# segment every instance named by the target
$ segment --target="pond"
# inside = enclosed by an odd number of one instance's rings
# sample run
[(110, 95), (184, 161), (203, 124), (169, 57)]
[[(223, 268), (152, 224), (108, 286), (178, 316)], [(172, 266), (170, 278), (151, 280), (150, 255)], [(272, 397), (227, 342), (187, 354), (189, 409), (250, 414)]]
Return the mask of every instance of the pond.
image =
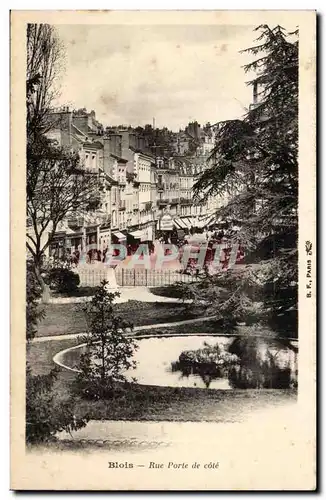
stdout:
[[(186, 387), (205, 388), (225, 390), (231, 390), (235, 388), (257, 388), (256, 381), (253, 386), (248, 381), (248, 368), (239, 383), (239, 375), (230, 379), (229, 372), (221, 374), (212, 373), (209, 369), (209, 381), (207, 381), (207, 363), (205, 364), (204, 371), (180, 364), (180, 353), (196, 352), (204, 347), (208, 351), (218, 344), (218, 351), (224, 354), (230, 351), (240, 353), (233, 349), (242, 349), (239, 360), (248, 359), (248, 352), (251, 357), (249, 363), (249, 370), (251, 378), (254, 371), (252, 357), (252, 350), (243, 351), (243, 339), (229, 336), (203, 336), (195, 335), (193, 336), (156, 337), (136, 339), (139, 347), (134, 356), (137, 365), (136, 369), (124, 373), (128, 379), (136, 378), (139, 384), (175, 387)], [(259, 373), (265, 365), (270, 367), (270, 359), (277, 360), (278, 370), (288, 370), (290, 379), (296, 383), (297, 375), (297, 355), (294, 349), (289, 348), (274, 340), (253, 339), (255, 343), (255, 357), (259, 356), (260, 362), (258, 369)], [(80, 349), (75, 349), (66, 352), (61, 358), (61, 363), (68, 367), (75, 367), (78, 360)], [(275, 385), (266, 385), (262, 387), (281, 388), (286, 388), (286, 384), (277, 385), (278, 381)], [(243, 358), (242, 352), (246, 352)]]
[[(226, 344), (230, 342), (230, 338), (206, 336), (187, 336), (183, 337), (152, 338), (139, 340), (139, 348), (134, 358), (137, 362), (136, 370), (132, 370), (132, 375), (136, 378), (138, 383), (145, 384), (174, 387), (194, 387), (205, 388), (205, 384), (199, 375), (195, 374), (184, 376), (180, 371), (172, 371), (172, 364), (177, 360), (182, 351), (190, 349), (196, 349), (202, 346), (205, 341), (213, 346), (217, 342)], [(210, 388), (217, 389), (231, 389), (227, 379), (217, 379), (211, 383)]]

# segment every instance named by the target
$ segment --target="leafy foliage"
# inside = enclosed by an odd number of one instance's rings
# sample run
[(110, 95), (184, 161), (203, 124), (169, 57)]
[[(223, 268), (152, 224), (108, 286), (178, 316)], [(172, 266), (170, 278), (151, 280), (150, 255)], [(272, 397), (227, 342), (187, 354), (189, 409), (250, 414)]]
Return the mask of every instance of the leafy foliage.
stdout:
[(172, 364), (172, 371), (181, 371), (183, 376), (188, 376), (193, 373), (200, 376), (208, 388), (213, 379), (228, 378), (230, 384), (233, 388), (242, 389), (276, 388), (281, 389), (296, 387), (297, 383), (297, 374), (294, 361), (295, 355), (292, 350), (274, 342), (255, 337), (235, 337), (226, 350), (224, 346), (218, 344), (212, 345), (204, 343), (204, 347), (189, 351), (184, 351), (180, 354), (178, 362)]
[[(244, 67), (245, 72), (256, 72), (255, 77), (247, 83), (257, 89), (258, 102), (254, 103), (243, 120), (232, 120), (220, 123), (217, 131), (216, 144), (210, 159), (210, 166), (199, 179), (195, 187), (197, 196), (222, 195), (229, 194), (228, 200), (218, 213), (225, 220), (237, 223), (241, 228), (236, 238), (244, 246), (252, 261), (261, 263), (260, 278), (255, 286), (263, 304), (263, 315), (258, 315), (257, 320), (264, 320), (284, 334), (295, 334), (297, 322), (297, 246), (298, 228), (297, 213), (298, 189), (298, 40), (290, 41), (290, 37), (297, 38), (297, 33), (287, 34), (280, 25), (272, 29), (265, 24), (255, 29), (260, 32), (258, 45), (245, 50), (256, 57), (254, 61)], [(228, 280), (229, 298), (227, 303), (234, 303), (236, 312), (244, 304), (244, 309), (253, 307), (249, 291), (256, 271), (248, 271), (243, 277), (243, 293), (234, 294), (232, 284), (233, 276)], [(214, 283), (211, 304), (215, 298), (214, 288), (219, 282), (218, 277)], [(235, 315), (231, 308), (230, 315)]]
[(291, 370), (290, 363), (290, 359), (291, 353), (283, 350), (281, 345), (273, 349), (271, 345), (265, 345), (261, 338), (239, 337), (234, 339), (229, 347), (229, 352), (238, 357), (240, 361), (238, 365), (233, 366), (229, 374), (229, 381), (234, 388), (244, 389), (265, 388), (276, 388), (283, 389), (297, 386), (297, 374)]
[(89, 334), (85, 339), (86, 351), (81, 357), (79, 368), (80, 372), (77, 379), (77, 387), (79, 391), (85, 397), (93, 399), (106, 398), (111, 396), (117, 382), (126, 382), (124, 371), (135, 367), (135, 363), (132, 359), (134, 352), (137, 347), (136, 342), (131, 338), (126, 336), (127, 330), (132, 328), (131, 324), (115, 313), (114, 306), (114, 299), (119, 296), (118, 292), (109, 292), (107, 288), (108, 282), (104, 280), (97, 289), (93, 298), (84, 308)]
[(60, 223), (66, 219), (69, 215), (79, 210), (87, 210), (91, 203), (94, 210), (94, 194), (98, 192), (99, 179), (98, 175), (87, 172), (81, 167), (78, 153), (57, 145), (47, 136), (52, 129), (60, 128), (52, 112), (54, 100), (57, 96), (58, 79), (64, 58), (63, 48), (54, 27), (46, 24), (27, 24), (26, 111), (26, 127), (27, 147), (26, 151), (27, 167), (26, 185), (27, 203), (27, 248), (34, 260), (35, 272), (40, 284), (44, 289), (44, 284), (40, 270), (44, 253), (51, 243)]
[(48, 279), (51, 288), (54, 288), (57, 292), (62, 293), (66, 293), (75, 292), (78, 288), (80, 281), (78, 274), (68, 269), (64, 268), (53, 268), (49, 273)]
[(37, 444), (51, 441), (56, 439), (56, 433), (63, 431), (70, 432), (84, 427), (87, 423), (87, 417), (75, 418), (73, 411), (73, 405), (71, 400), (59, 400), (55, 394), (54, 385), (58, 375), (57, 369), (52, 370), (49, 374), (33, 376), (30, 367), (27, 365), (26, 392), (26, 442), (29, 444)]
[(64, 51), (54, 26), (47, 24), (28, 24), (26, 34), (26, 85), (27, 131), (27, 143), (31, 145), (38, 137), (43, 136), (48, 132), (52, 125), (49, 119), (49, 114), (54, 100), (58, 95), (58, 87), (57, 83), (64, 58)]
[[(27, 219), (28, 223), (27, 246), (33, 257), (36, 264), (40, 264), (41, 258), (53, 239), (60, 223), (70, 215), (88, 209), (90, 204), (94, 202), (94, 195), (97, 191), (99, 179), (96, 174), (88, 173), (82, 168), (78, 154), (62, 147), (55, 146), (47, 137), (41, 136), (27, 147)], [(43, 236), (48, 232), (48, 239), (44, 241)]]
[(189, 308), (199, 307), (206, 316), (214, 316), (221, 328), (226, 328), (228, 332), (233, 329), (240, 323), (252, 324), (263, 319), (263, 314), (261, 300), (262, 286), (256, 280), (251, 268), (247, 266), (245, 269), (235, 272), (232, 270), (219, 272), (215, 274), (202, 277), (200, 281), (185, 285), (183, 284), (178, 285), (184, 288), (184, 298), (191, 301), (188, 305)]
[(35, 275), (33, 267), (31, 263), (27, 261), (26, 274), (26, 338), (28, 341), (33, 339), (36, 335), (38, 322), (44, 317), (44, 310), (39, 304), (39, 300), (41, 296), (42, 291), (38, 281)]
[(172, 363), (172, 371), (181, 370), (183, 376), (188, 376), (191, 374), (199, 374), (208, 389), (212, 380), (218, 378), (223, 378), (227, 376), (231, 368), (236, 365), (239, 361), (237, 356), (226, 351), (222, 348), (220, 348), (219, 344), (211, 345), (204, 342), (204, 347), (196, 350), (191, 350), (183, 351), (180, 355), (177, 363)]

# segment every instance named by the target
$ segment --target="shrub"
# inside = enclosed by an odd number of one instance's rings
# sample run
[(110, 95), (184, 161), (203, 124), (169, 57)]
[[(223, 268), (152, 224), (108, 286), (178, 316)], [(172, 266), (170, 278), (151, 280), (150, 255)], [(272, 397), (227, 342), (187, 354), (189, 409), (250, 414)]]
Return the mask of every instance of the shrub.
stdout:
[(240, 360), (240, 364), (234, 367), (229, 374), (229, 380), (232, 387), (240, 389), (273, 388), (284, 389), (295, 386), (296, 382), (293, 378), (291, 371), (290, 366), (282, 366), (279, 359), (279, 350), (273, 353), (270, 346), (264, 344), (260, 339), (247, 337), (248, 338), (237, 338), (229, 345), (229, 352), (238, 356)]
[(116, 296), (120, 296), (118, 292), (109, 292), (107, 288), (108, 282), (103, 281), (90, 302), (84, 308), (89, 334), (86, 338), (86, 351), (81, 356), (79, 366), (80, 373), (77, 378), (76, 385), (77, 389), (82, 396), (91, 399), (110, 398), (115, 391), (118, 382), (126, 382), (124, 371), (135, 367), (135, 363), (132, 358), (137, 345), (133, 339), (125, 335), (127, 329), (132, 328), (131, 324), (116, 314), (113, 303)]
[(184, 293), (183, 286), (179, 283), (175, 283), (173, 284), (160, 287), (154, 287), (150, 288), (151, 293), (155, 295), (160, 296), (172, 298), (176, 298), (180, 299), (184, 298)]
[(79, 275), (71, 270), (64, 268), (55, 268), (50, 270), (48, 276), (48, 280), (50, 287), (60, 293), (72, 293), (76, 291), (80, 283)]
[(227, 376), (231, 368), (235, 366), (239, 363), (239, 359), (237, 355), (228, 352), (220, 348), (219, 344), (211, 345), (204, 342), (204, 347), (196, 350), (188, 350), (181, 353), (178, 361), (172, 364), (172, 371), (181, 371), (184, 376), (188, 376), (191, 374), (197, 374), (201, 376), (207, 388), (208, 388), (213, 379), (220, 378)]
[(40, 320), (44, 317), (44, 310), (40, 307), (39, 302), (40, 297), (41, 299), (42, 292), (41, 288), (36, 278), (32, 264), (29, 262), (27, 262), (26, 273), (26, 336), (27, 340), (31, 340), (34, 338), (37, 331), (37, 325)]
[(49, 374), (43, 375), (33, 376), (29, 366), (27, 366), (26, 383), (26, 443), (31, 444), (37, 444), (55, 440), (57, 432), (64, 431), (70, 432), (86, 426), (88, 420), (87, 417), (76, 419), (73, 413), (73, 405), (71, 400), (56, 400), (53, 387), (58, 375), (57, 369), (52, 370)]

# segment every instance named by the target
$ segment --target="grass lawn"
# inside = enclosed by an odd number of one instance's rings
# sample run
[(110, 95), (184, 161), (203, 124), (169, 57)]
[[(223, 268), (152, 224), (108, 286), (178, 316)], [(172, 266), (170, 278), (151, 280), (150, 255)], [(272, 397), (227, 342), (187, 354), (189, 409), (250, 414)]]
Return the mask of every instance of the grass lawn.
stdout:
[[(261, 409), (269, 406), (274, 407), (292, 399), (296, 399), (296, 390), (243, 390), (225, 391), (209, 389), (164, 387), (130, 384), (118, 395), (110, 400), (88, 401), (74, 395), (72, 402), (76, 416), (82, 416), (87, 414), (89, 418), (97, 420), (106, 419), (120, 420), (165, 421), (199, 421), (232, 422), (239, 421), (251, 413), (253, 409)], [(38, 375), (47, 373), (55, 366), (52, 360), (54, 355), (59, 351), (78, 344), (78, 340), (56, 340), (29, 344), (27, 351), (27, 358), (32, 368), (33, 374)], [(61, 368), (55, 387), (58, 398), (64, 398), (69, 396), (75, 374)]]
[(182, 292), (181, 287), (175, 284), (171, 284), (173, 285), (169, 285), (158, 287), (154, 287), (150, 288), (150, 292), (155, 295), (159, 296), (182, 299), (183, 295)]
[[(26, 359), (30, 366), (33, 375), (44, 375), (50, 372), (53, 368), (57, 367), (53, 361), (53, 358), (57, 352), (79, 344), (78, 339), (56, 341), (58, 340), (36, 343), (32, 343), (27, 346)], [(70, 388), (71, 384), (75, 378), (75, 374), (67, 370), (61, 370), (60, 368), (57, 381), (55, 383), (55, 389), (59, 399), (63, 398), (64, 399), (70, 397)]]
[(208, 389), (161, 387), (136, 384), (130, 387), (121, 395), (106, 401), (104, 400), (92, 402), (80, 399), (76, 399), (75, 413), (80, 416), (87, 414), (92, 419), (99, 420), (103, 419), (122, 420), (163, 421), (200, 421), (227, 422), (238, 422), (250, 415), (253, 409), (262, 409), (267, 406), (275, 407), (296, 396), (294, 391), (286, 390), (243, 390), (227, 391)]
[(157, 336), (166, 335), (176, 335), (180, 334), (201, 333), (232, 333), (228, 330), (227, 332), (217, 321), (211, 320), (204, 321), (200, 321), (192, 323), (188, 323), (184, 325), (177, 325), (168, 327), (148, 329), (149, 330), (135, 332), (135, 337), (139, 336), (148, 335), (153, 335)]
[(79, 287), (75, 290), (68, 293), (60, 293), (53, 290), (51, 292), (51, 296), (55, 298), (56, 297), (65, 297), (63, 298), (72, 297), (84, 297), (93, 296), (95, 292), (96, 287), (85, 286), (83, 287)]
[[(26, 358), (31, 367), (33, 375), (43, 375), (49, 373), (50, 370), (56, 366), (52, 358), (60, 351), (79, 344), (78, 339), (70, 339), (68, 340), (51, 340), (44, 342), (33, 342), (27, 345)], [(69, 379), (69, 375), (72, 375), (71, 379), (74, 379), (74, 374), (65, 369), (63, 373), (65, 381)]]
[[(115, 309), (116, 313), (121, 315), (126, 320), (132, 322), (134, 326), (164, 323), (185, 320), (197, 317), (198, 313), (195, 309), (191, 311), (182, 304), (157, 302), (149, 303), (132, 300), (121, 304), (116, 304)], [(39, 323), (37, 336), (45, 336), (81, 333), (86, 331), (86, 320), (81, 304), (46, 304), (44, 307), (45, 313), (45, 318)]]

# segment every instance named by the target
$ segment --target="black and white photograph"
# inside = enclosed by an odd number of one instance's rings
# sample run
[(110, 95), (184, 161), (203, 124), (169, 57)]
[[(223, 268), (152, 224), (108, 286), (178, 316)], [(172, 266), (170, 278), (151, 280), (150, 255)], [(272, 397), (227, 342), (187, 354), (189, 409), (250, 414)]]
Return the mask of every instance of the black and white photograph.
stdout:
[[(315, 322), (314, 118), (315, 12), (254, 11), (251, 16), (232, 11), (206, 12), (202, 22), (198, 12), (174, 12), (162, 22), (160, 12), (129, 12), (124, 19), (121, 12), (68, 13), (12, 12), (12, 70), (20, 84), (12, 109), (16, 140), (23, 141), (23, 157), (12, 168), (21, 185), (14, 198), (23, 231), (19, 231), (13, 214), (12, 231), (20, 238), (16, 290), (24, 314), (11, 351), (21, 348), (19, 362), (12, 364), (12, 399), (22, 390), (24, 423), (20, 429), (21, 455), (35, 467), (20, 465), (13, 474), (13, 489), (107, 489), (313, 490), (315, 486), (315, 456), (313, 422), (300, 437), (301, 419), (313, 416)], [(306, 119), (306, 149), (301, 149), (301, 121)], [(299, 108), (306, 93), (311, 106), (310, 116)], [(300, 212), (302, 186), (311, 200)], [(93, 455), (97, 460), (84, 477), (82, 471)], [(309, 359), (305, 365), (302, 352), (310, 341)], [(68, 457), (75, 472), (69, 484)], [(311, 80), (301, 87), (301, 71)], [(304, 151), (313, 161), (300, 162)], [(302, 402), (301, 391), (308, 391), (306, 403)], [(15, 54), (19, 52), (20, 67), (15, 66)], [(305, 327), (303, 345), (299, 323)], [(18, 439), (12, 427), (12, 442)]]

